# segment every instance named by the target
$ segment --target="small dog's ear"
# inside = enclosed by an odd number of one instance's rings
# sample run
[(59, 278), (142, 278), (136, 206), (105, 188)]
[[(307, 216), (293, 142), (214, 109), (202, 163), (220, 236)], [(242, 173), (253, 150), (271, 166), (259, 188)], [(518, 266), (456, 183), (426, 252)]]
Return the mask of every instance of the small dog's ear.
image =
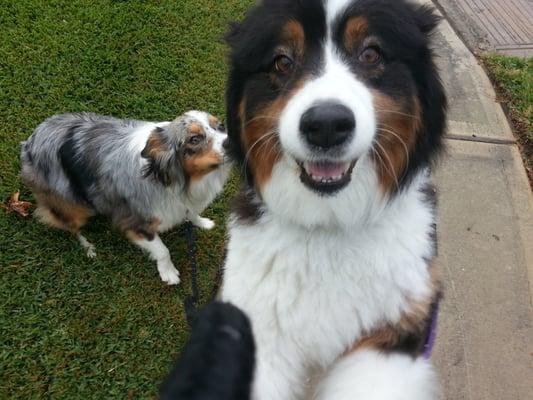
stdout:
[(142, 157), (149, 161), (142, 171), (144, 178), (152, 177), (161, 183), (165, 186), (169, 186), (175, 184), (182, 188), (185, 182), (178, 145), (174, 143), (166, 136), (163, 128), (158, 127), (151, 133), (141, 154)]

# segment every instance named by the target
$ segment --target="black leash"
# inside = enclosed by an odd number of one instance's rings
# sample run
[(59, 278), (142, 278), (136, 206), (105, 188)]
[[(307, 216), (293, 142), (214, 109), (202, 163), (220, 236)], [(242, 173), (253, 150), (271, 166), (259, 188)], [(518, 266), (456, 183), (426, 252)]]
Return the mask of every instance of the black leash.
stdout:
[[(198, 270), (196, 244), (196, 239), (193, 225), (189, 220), (185, 224), (185, 232), (187, 243), (187, 252), (190, 265), (191, 277), (191, 295), (186, 298), (184, 302), (184, 305), (187, 321), (191, 328), (198, 312), (200, 296), (198, 285)], [(215, 278), (215, 283), (211, 292), (211, 300), (214, 299), (218, 292), (222, 278), (222, 267), (220, 264)], [(225, 260), (225, 252), (224, 254), (223, 260)]]
[(187, 251), (190, 265), (191, 275), (191, 295), (185, 299), (184, 306), (188, 323), (191, 328), (198, 308), (199, 294), (197, 278), (198, 272), (196, 253), (196, 244), (194, 232), (194, 228), (191, 222), (187, 221), (185, 225), (185, 231), (187, 242)]

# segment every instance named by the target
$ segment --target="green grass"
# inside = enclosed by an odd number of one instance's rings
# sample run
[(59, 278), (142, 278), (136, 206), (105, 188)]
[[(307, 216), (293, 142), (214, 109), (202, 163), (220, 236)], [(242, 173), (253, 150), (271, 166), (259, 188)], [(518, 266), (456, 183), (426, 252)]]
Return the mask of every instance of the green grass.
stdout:
[[(97, 219), (85, 228), (86, 235), (97, 247), (98, 259), (88, 260), (74, 238), (65, 233), (42, 226), (30, 218), (25, 219), (0, 209), (0, 398), (84, 398), (154, 398), (159, 384), (189, 334), (181, 301), (190, 293), (190, 277), (183, 231), (179, 228), (163, 236), (182, 275), (182, 285), (177, 289), (163, 286), (153, 263), (102, 219)], [(190, 108), (205, 109), (223, 117), (223, 93), (226, 68), (224, 46), (219, 40), (229, 21), (241, 17), (252, 0), (224, 0), (223, 4), (209, 0), (96, 1), (92, 0), (3, 0), (0, 11), (0, 196), (3, 201), (20, 188), (23, 200), (32, 200), (31, 194), (21, 184), (19, 178), (19, 145), (41, 121), (52, 114), (70, 111), (87, 111), (152, 120), (167, 120)], [(222, 259), (227, 198), (235, 191), (237, 180), (233, 178), (224, 193), (205, 214), (219, 223), (215, 231), (198, 233), (200, 275), (199, 280), (203, 302), (209, 296), (217, 268)]]
[(513, 124), (514, 130), (518, 138), (526, 166), (533, 185), (533, 58), (527, 58), (527, 59), (497, 55), (487, 55), (482, 58), (494, 83), (500, 100), (504, 105)]

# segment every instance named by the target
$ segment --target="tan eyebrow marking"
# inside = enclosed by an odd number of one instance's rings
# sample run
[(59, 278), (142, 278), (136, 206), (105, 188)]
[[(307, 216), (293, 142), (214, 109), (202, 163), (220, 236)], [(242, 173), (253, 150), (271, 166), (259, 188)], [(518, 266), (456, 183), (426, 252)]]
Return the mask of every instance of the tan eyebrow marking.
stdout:
[(188, 132), (191, 134), (203, 134), (204, 132), (204, 130), (200, 123), (192, 122), (188, 127)]
[(304, 53), (305, 43), (305, 35), (304, 30), (301, 24), (294, 20), (290, 20), (292, 21), (287, 22), (283, 28), (281, 38), (284, 43), (292, 47), (295, 51), (298, 57), (302, 57)]
[(367, 35), (368, 25), (367, 19), (361, 16), (355, 16), (357, 17), (352, 17), (347, 21), (345, 29), (343, 38), (343, 42), (345, 47), (348, 52), (353, 53), (355, 49), (357, 44), (361, 42)]

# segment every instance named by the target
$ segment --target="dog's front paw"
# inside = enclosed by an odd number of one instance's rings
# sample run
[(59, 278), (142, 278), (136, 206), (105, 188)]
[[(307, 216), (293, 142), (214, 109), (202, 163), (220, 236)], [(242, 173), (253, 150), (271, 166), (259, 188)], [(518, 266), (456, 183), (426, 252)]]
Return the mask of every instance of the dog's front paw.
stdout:
[(194, 224), (198, 227), (206, 230), (210, 230), (214, 228), (215, 226), (215, 222), (209, 218), (199, 217), (194, 221)]
[(158, 271), (162, 280), (169, 285), (176, 285), (180, 283), (180, 278), (179, 271), (175, 268), (170, 259), (166, 260), (161, 260), (157, 262)]

